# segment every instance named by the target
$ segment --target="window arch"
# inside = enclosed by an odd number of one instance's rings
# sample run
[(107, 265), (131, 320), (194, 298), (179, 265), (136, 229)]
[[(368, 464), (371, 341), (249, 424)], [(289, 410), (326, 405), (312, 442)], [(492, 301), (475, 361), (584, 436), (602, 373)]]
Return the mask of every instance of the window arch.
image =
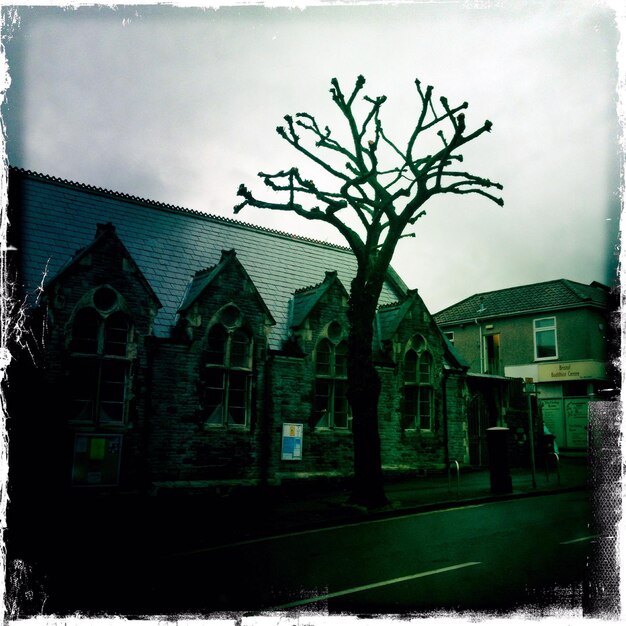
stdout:
[(426, 349), (426, 343), (420, 335), (411, 340), (409, 347), (404, 356), (403, 367), (403, 419), (405, 427), (418, 429), (424, 431), (431, 431), (433, 427), (434, 400), (433, 377), (433, 357)]
[(70, 393), (72, 405), (71, 417), (75, 421), (90, 423), (94, 425), (121, 424), (126, 421), (131, 369), (130, 367), (129, 348), (133, 328), (128, 317), (124, 312), (118, 310), (106, 315), (87, 305), (75, 313), (71, 329), (69, 377)]
[(250, 420), (252, 369), (252, 350), (253, 342), (251, 334), (242, 327), (228, 328), (219, 321), (209, 329), (204, 350), (201, 377), (202, 411), (207, 427), (248, 427)]
[(329, 428), (348, 429), (350, 413), (347, 397), (347, 357), (348, 353), (346, 341), (332, 342), (326, 338), (322, 338), (317, 344), (315, 354), (315, 387), (313, 411), (314, 415), (314, 423), (317, 428)]

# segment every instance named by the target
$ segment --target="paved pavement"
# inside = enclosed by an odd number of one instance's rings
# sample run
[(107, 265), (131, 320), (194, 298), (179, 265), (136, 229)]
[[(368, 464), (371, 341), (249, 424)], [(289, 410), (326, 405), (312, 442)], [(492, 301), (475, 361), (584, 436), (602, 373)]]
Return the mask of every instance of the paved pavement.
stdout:
[[(201, 499), (190, 505), (189, 500), (173, 498), (169, 511), (185, 518), (188, 532), (181, 534), (173, 531), (161, 546), (173, 551), (191, 550), (205, 546), (244, 541), (260, 537), (303, 531), (314, 528), (360, 522), (366, 520), (407, 514), (415, 512), (470, 505), (497, 500), (545, 495), (589, 488), (589, 471), (586, 457), (561, 457), (558, 475), (554, 466), (547, 475), (543, 466), (536, 467), (534, 487), (530, 468), (511, 468), (512, 493), (499, 495), (492, 493), (489, 470), (461, 468), (458, 481), (455, 470), (448, 476), (444, 473), (433, 473), (420, 476), (388, 479), (385, 490), (390, 504), (381, 508), (369, 510), (348, 503), (350, 494), (348, 485), (336, 482), (316, 485), (288, 484), (262, 492), (233, 493), (209, 504)], [(167, 515), (160, 506), (162, 527), (176, 527), (175, 521), (166, 521)], [(203, 527), (213, 529), (210, 533), (195, 532)], [(182, 516), (182, 509), (192, 505), (194, 512), (187, 510)]]

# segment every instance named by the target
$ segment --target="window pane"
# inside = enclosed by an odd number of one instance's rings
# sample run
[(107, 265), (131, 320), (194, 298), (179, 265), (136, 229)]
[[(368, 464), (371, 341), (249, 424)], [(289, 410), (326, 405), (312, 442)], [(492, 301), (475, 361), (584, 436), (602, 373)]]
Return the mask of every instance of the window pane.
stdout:
[(228, 423), (243, 426), (246, 422), (249, 375), (242, 372), (230, 372), (229, 376), (228, 417)]
[(415, 428), (417, 413), (417, 386), (408, 385), (404, 387), (403, 416), (404, 428)]
[(347, 377), (347, 372), (348, 350), (346, 342), (342, 342), (338, 344), (335, 350), (335, 376), (342, 378)]
[(431, 430), (432, 402), (432, 389), (425, 387), (421, 387), (419, 394), (419, 425), (420, 429), (427, 430)]
[(250, 346), (251, 342), (249, 337), (244, 331), (239, 329), (234, 332), (231, 339), (230, 365), (233, 367), (250, 367), (249, 359), (250, 353)]
[(317, 380), (315, 386), (314, 413), (315, 423), (317, 427), (330, 427), (330, 408), (331, 382), (327, 380)]
[(98, 334), (101, 317), (92, 309), (83, 309), (77, 313), (75, 318), (72, 333), (71, 351), (86, 354), (98, 354)]
[(323, 340), (318, 343), (316, 353), (316, 374), (321, 375), (330, 375), (331, 349), (331, 343), (327, 340)]
[(222, 425), (223, 419), (222, 411), (224, 396), (224, 372), (220, 369), (208, 368), (204, 370), (203, 379), (205, 384), (203, 401), (204, 415), (208, 418), (206, 423)]
[(128, 321), (124, 315), (120, 313), (116, 313), (108, 318), (105, 323), (105, 332), (104, 353), (109, 355), (126, 356), (126, 352), (128, 339), (129, 327)]
[(556, 356), (556, 334), (554, 330), (547, 330), (543, 331), (537, 331), (536, 334), (537, 358), (553, 357)]
[(127, 366), (125, 362), (107, 360), (103, 360), (101, 369), (100, 392), (100, 419), (104, 421), (108, 420), (117, 421), (123, 420), (124, 414), (124, 404), (127, 373)]
[(543, 318), (545, 319), (535, 320), (534, 322), (535, 328), (546, 328), (550, 327), (550, 328), (555, 326), (555, 318)]
[(92, 359), (73, 359), (70, 366), (70, 392), (73, 406), (72, 413), (72, 418), (82, 420), (93, 420), (95, 416), (94, 412), (99, 372), (99, 365), (97, 361)]
[(344, 381), (335, 381), (333, 425), (337, 428), (348, 428), (348, 422), (349, 406), (347, 398), (347, 383)]
[(405, 355), (404, 366), (404, 382), (415, 382), (416, 380), (417, 357), (417, 353), (413, 350), (409, 350)]
[(224, 364), (225, 351), (227, 335), (225, 328), (219, 324), (212, 327), (207, 338), (207, 347), (205, 351), (205, 358), (207, 363), (220, 365)]
[(419, 363), (419, 383), (431, 383), (432, 358), (429, 353), (425, 352), (420, 356)]

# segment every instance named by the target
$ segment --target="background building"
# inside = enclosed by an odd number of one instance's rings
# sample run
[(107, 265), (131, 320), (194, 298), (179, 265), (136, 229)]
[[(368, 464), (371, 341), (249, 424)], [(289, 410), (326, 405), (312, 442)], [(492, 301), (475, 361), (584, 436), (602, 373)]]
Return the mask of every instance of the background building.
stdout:
[(609, 333), (610, 289), (597, 282), (586, 285), (565, 279), (561, 279), (474, 295), (437, 313), (435, 318), (443, 332), (469, 364), (470, 372), (531, 380), (535, 383), (544, 424), (555, 435), (559, 447), (569, 449), (583, 449), (587, 446), (588, 405), (607, 385), (607, 337)]

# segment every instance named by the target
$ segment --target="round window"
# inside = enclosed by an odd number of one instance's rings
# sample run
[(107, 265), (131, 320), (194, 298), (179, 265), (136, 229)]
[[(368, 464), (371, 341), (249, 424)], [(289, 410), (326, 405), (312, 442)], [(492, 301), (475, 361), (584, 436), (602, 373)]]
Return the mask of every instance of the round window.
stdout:
[(220, 321), (227, 327), (232, 327), (236, 325), (240, 322), (241, 316), (239, 309), (233, 305), (227, 305), (220, 313)]
[(342, 335), (342, 327), (338, 322), (334, 321), (329, 324), (327, 331), (328, 336), (331, 340), (336, 341), (340, 339)]
[(101, 311), (104, 312), (110, 311), (117, 303), (117, 295), (115, 291), (109, 287), (101, 287), (93, 294), (93, 301), (96, 308)]
[(424, 351), (426, 347), (426, 343), (424, 338), (420, 335), (417, 335), (412, 338), (411, 342), (412, 348), (418, 352)]

